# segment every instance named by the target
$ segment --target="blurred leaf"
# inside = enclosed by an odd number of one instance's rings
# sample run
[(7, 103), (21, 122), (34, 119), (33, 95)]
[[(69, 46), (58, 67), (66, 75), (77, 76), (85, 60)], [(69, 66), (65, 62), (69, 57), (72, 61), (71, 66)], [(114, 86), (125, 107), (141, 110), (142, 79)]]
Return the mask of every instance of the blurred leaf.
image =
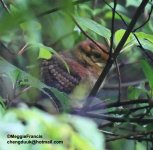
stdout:
[(148, 92), (143, 89), (138, 88), (134, 87), (128, 87), (128, 99), (133, 99), (131, 100), (136, 99), (138, 99), (140, 95), (145, 94), (146, 96), (147, 93)]
[(89, 6), (85, 4), (81, 4), (80, 6), (79, 4), (79, 8), (80, 16), (84, 16), (84, 17), (88, 15), (89, 16), (93, 15), (91, 14), (95, 12), (89, 7)]
[[(20, 72), (21, 79), (19, 80), (24, 81), (24, 80), (26, 81), (26, 85), (29, 85), (27, 86), (35, 88), (37, 89), (43, 92), (44, 92), (44, 89), (48, 89), (48, 91), (52, 91), (50, 92), (54, 93), (54, 89), (53, 91), (51, 90), (55, 88), (53, 88), (49, 87), (43, 83), (39, 80), (27, 73), (21, 70), (13, 65), (9, 63), (4, 59), (1, 56), (0, 59), (0, 73), (4, 72), (3, 73), (7, 72), (5, 73), (10, 73), (15, 71), (16, 73), (16, 71)], [(61, 92), (57, 90), (55, 95), (59, 94), (58, 93), (58, 91), (60, 95), (64, 94), (65, 98), (67, 96), (67, 99), (69, 99), (69, 97), (65, 94)], [(60, 101), (64, 100), (62, 98), (62, 95), (61, 97), (58, 97), (62, 99), (60, 100)], [(50, 99), (54, 102), (52, 98)], [(44, 93), (47, 94), (47, 92)], [(49, 94), (48, 95), (49, 97)]]
[(67, 13), (69, 13), (73, 14), (74, 6), (72, 0), (66, 0), (64, 1), (60, 1), (59, 4), (60, 5), (65, 9), (63, 10)]
[(94, 8), (96, 9), (92, 10), (93, 16), (95, 16), (100, 14), (104, 11), (100, 8)]
[(12, 31), (10, 30), (12, 30), (19, 27), (19, 24), (24, 22), (28, 20), (32, 17), (32, 14), (29, 14), (30, 12), (23, 8), (22, 7), (18, 8), (17, 8), (13, 6), (11, 6), (11, 11), (10, 9), (11, 15), (7, 13), (1, 16), (3, 17), (0, 17), (0, 23), (1, 21), (0, 28), (0, 32), (1, 36), (10, 32)]
[(41, 42), (41, 27), (40, 23), (34, 20), (31, 20), (20, 24), (21, 29), (23, 30), (24, 36), (25, 39), (27, 43), (32, 44), (36, 44), (40, 42)]
[(141, 65), (144, 73), (149, 82), (149, 85), (152, 90), (153, 90), (153, 75), (152, 77), (153, 73), (153, 69), (151, 65), (145, 60), (141, 60)]
[[(6, 137), (9, 132), (9, 134), (20, 135), (42, 135), (41, 139), (37, 138), (37, 140), (58, 140), (63, 141), (63, 144), (47, 144), (50, 146), (48, 147), (44, 144), (38, 144), (34, 145), (30, 144), (22, 144), (26, 146), (24, 147), (23, 148), (20, 144), (20, 149), (21, 147), (25, 150), (32, 149), (39, 149), (41, 148), (47, 150), (66, 150), (70, 149), (91, 150), (104, 150), (104, 141), (103, 136), (99, 133), (95, 124), (95, 123), (88, 119), (70, 115), (67, 115), (53, 116), (38, 109), (34, 108), (30, 108), (24, 107), (25, 108), (10, 109), (0, 120), (3, 124), (0, 124), (0, 136), (3, 140), (0, 141), (1, 142), (0, 149), (5, 150), (9, 148), (10, 144), (5, 144), (6, 142)], [(18, 145), (14, 143), (14, 147), (11, 148), (13, 150), (18, 149)], [(91, 132), (87, 131), (89, 130), (84, 130), (87, 125)], [(26, 125), (22, 124), (23, 121)], [(4, 144), (6, 149), (2, 149), (4, 148)], [(12, 119), (12, 118), (17, 118), (13, 120)], [(12, 140), (12, 138), (9, 139)], [(4, 127), (5, 124), (5, 129)], [(94, 134), (94, 139), (93, 137)], [(23, 139), (18, 139), (21, 140)]]
[(70, 103), (70, 99), (68, 98), (67, 94), (64, 93), (57, 90), (58, 89), (52, 88), (51, 90), (55, 95), (60, 102), (62, 106), (62, 107), (64, 110), (65, 112), (68, 108)]
[[(95, 132), (96, 127), (97, 128), (95, 124), (89, 119), (80, 117), (72, 116), (71, 116), (69, 120), (69, 122), (71, 122), (79, 134), (87, 140), (90, 141), (91, 145), (95, 145), (94, 146), (97, 150), (101, 150), (102, 147), (105, 147), (104, 143), (104, 139), (103, 135), (98, 132)], [(91, 134), (92, 136), (92, 137), (90, 136)], [(88, 125), (87, 123), (88, 121)], [(91, 132), (88, 132), (89, 131)]]
[(139, 142), (136, 142), (136, 150), (146, 150), (146, 147), (144, 146), (145, 145)]
[(132, 6), (136, 6), (136, 7), (140, 5), (141, 1), (142, 0), (126, 0), (126, 7)]
[[(126, 8), (119, 4), (117, 4), (116, 9), (117, 12), (121, 12), (125, 14), (129, 13), (128, 12)], [(111, 6), (113, 7), (114, 5), (113, 1), (112, 3), (111, 1), (110, 6)], [(108, 8), (111, 9), (110, 7)]]
[[(112, 13), (113, 12), (109, 11), (105, 13), (104, 18), (109, 19), (113, 18), (112, 17)], [(121, 14), (124, 20), (128, 23), (130, 22), (130, 18), (128, 17), (123, 14)], [(115, 19), (118, 20), (122, 20), (118, 14), (115, 14)]]
[(18, 81), (16, 80), (20, 80), (21, 76), (20, 71), (17, 69), (12, 70), (14, 71), (10, 71), (10, 76), (9, 77), (11, 78), (13, 85)]
[(76, 20), (79, 24), (84, 30), (89, 29), (92, 31), (93, 31), (99, 35), (105, 38), (109, 39), (111, 34), (110, 30), (96, 22), (88, 18), (80, 17), (75, 17)]
[[(45, 23), (44, 22), (44, 27), (46, 31), (46, 34), (49, 34), (51, 39), (47, 39), (50, 41), (53, 38), (55, 41), (68, 34), (73, 32), (74, 28), (74, 26), (75, 26), (73, 21), (72, 21), (71, 17), (64, 12), (62, 11), (59, 12), (53, 15), (49, 16), (49, 21), (48, 21), (49, 23), (47, 27)], [(74, 45), (74, 37), (72, 34), (71, 36), (67, 36), (60, 41), (59, 44), (62, 44), (63, 47), (67, 49), (69, 49), (73, 47)]]

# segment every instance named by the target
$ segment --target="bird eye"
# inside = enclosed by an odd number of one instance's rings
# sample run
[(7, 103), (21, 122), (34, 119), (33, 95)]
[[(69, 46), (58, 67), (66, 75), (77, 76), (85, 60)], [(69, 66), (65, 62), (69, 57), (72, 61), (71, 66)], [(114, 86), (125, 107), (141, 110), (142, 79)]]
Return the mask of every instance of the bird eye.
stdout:
[(100, 53), (96, 52), (93, 52), (93, 56), (96, 58), (101, 58), (101, 57)]

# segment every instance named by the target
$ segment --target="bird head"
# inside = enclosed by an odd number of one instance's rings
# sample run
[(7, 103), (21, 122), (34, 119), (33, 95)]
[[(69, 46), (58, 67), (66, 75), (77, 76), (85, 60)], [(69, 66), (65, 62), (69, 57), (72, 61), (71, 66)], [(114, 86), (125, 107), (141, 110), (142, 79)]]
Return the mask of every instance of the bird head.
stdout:
[[(96, 44), (89, 40), (85, 40), (87, 41), (84, 41), (78, 44), (74, 52), (75, 54), (75, 56), (79, 61), (80, 62), (86, 66), (92, 68), (94, 68), (94, 70), (101, 71), (101, 69), (105, 66), (106, 62), (108, 59), (109, 55), (107, 54), (108, 52), (108, 48), (104, 45), (100, 43), (97, 42), (97, 43), (99, 46), (99, 48)], [(106, 52), (106, 53), (104, 52), (105, 50)]]

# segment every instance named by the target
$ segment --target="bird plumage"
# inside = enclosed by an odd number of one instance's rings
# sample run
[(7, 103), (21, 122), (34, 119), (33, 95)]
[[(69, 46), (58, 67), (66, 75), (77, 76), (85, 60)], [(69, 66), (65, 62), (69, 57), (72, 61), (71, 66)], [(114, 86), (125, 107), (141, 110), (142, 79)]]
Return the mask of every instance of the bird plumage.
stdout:
[[(78, 90), (78, 87), (82, 87), (80, 88), (80, 92), (81, 94), (81, 90), (85, 90), (84, 94), (82, 95), (86, 95), (90, 91), (101, 72), (108, 58), (108, 55), (106, 54), (90, 40), (86, 40), (78, 44), (73, 50), (59, 53), (62, 58), (67, 64), (69, 68), (70, 72), (69, 73), (65, 65), (61, 59), (55, 55), (50, 59), (48, 60), (43, 60), (41, 70), (42, 68), (42, 77), (44, 82), (48, 85), (52, 87), (54, 87), (61, 91), (66, 93), (72, 95)], [(98, 43), (105, 51), (107, 51), (107, 47), (102, 44)]]

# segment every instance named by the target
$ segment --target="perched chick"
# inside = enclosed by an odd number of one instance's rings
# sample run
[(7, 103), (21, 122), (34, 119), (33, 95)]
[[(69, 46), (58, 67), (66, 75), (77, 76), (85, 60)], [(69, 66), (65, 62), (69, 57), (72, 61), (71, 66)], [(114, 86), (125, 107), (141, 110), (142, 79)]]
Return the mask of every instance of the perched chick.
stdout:
[[(105, 53), (91, 41), (90, 40), (86, 40), (77, 45), (73, 50), (59, 53), (60, 55), (68, 65), (70, 71), (69, 73), (67, 69), (63, 62), (59, 57), (55, 56), (54, 56), (49, 60), (44, 60), (42, 63), (42, 68), (41, 66), (42, 72), (42, 76), (43, 80), (46, 84), (70, 95), (71, 98), (76, 99), (80, 99), (84, 98), (88, 94), (95, 83), (95, 82), (99, 76), (103, 69), (105, 65), (108, 58), (108, 55)], [(98, 43), (105, 51), (108, 51), (106, 46), (102, 44)]]

